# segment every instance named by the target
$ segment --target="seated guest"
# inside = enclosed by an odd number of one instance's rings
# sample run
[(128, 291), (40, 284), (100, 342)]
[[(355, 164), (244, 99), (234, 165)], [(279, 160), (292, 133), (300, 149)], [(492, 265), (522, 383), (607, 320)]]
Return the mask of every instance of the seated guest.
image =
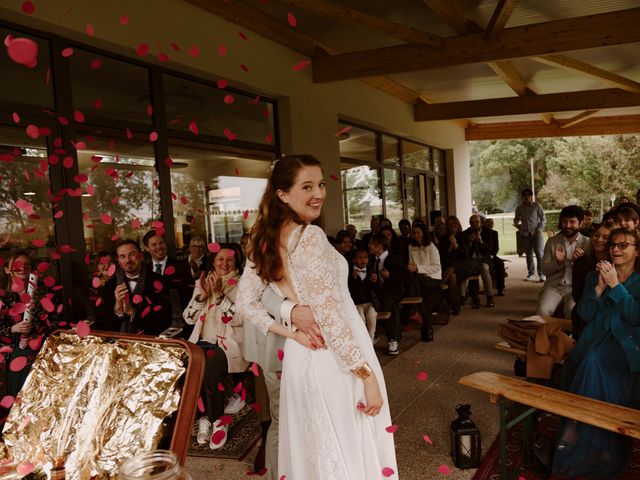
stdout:
[(363, 235), (361, 241), (361, 245), (368, 249), (371, 236), (374, 234), (380, 233), (381, 224), (380, 223), (380, 216), (373, 216), (370, 220), (370, 232)]
[[(356, 226), (352, 224), (348, 224), (345, 228), (351, 238), (354, 248), (356, 248), (360, 247), (360, 240), (358, 240), (357, 235), (357, 230)], [(366, 244), (365, 246), (365, 250), (367, 248)]]
[(490, 246), (489, 251), (491, 255), (493, 266), (493, 272), (496, 282), (497, 296), (503, 296), (504, 294), (506, 273), (505, 268), (504, 261), (498, 257), (499, 247), (499, 239), (498, 232), (494, 230), (494, 220), (491, 218), (487, 218), (483, 224), (484, 227), (481, 232), (483, 241)]
[(170, 290), (173, 290), (178, 293), (180, 306), (173, 306), (174, 317), (181, 318), (181, 313), (191, 299), (195, 280), (191, 275), (191, 270), (188, 263), (183, 260), (177, 260), (168, 256), (167, 246), (164, 237), (157, 234), (156, 230), (150, 230), (143, 236), (143, 242), (145, 249), (151, 256), (151, 260), (150, 265), (154, 273), (161, 276)]
[(116, 262), (113, 256), (110, 252), (102, 251), (97, 254), (96, 260), (97, 260), (96, 270), (96, 274), (99, 279), (99, 287), (103, 287), (110, 278), (109, 272), (112, 267)]
[(350, 265), (352, 259), (353, 249), (353, 245), (352, 240), (350, 236), (346, 230), (340, 230), (336, 236), (336, 242), (335, 247), (345, 258)]
[(592, 210), (587, 209), (584, 213), (584, 218), (582, 227), (580, 231), (581, 234), (586, 237), (591, 237), (597, 226), (594, 222), (594, 214)]
[(417, 283), (422, 299), (422, 314), (421, 341), (431, 341), (433, 338), (432, 331), (429, 330), (430, 326), (431, 313), (436, 309), (438, 302), (442, 299), (440, 287), (442, 282), (442, 275), (439, 252), (437, 248), (430, 241), (426, 226), (423, 224), (416, 224), (412, 229), (412, 243), (408, 250), (409, 261), (408, 268)]
[[(30, 370), (32, 364), (46, 336), (52, 331), (57, 328), (57, 324), (61, 318), (57, 310), (58, 303), (53, 294), (48, 292), (42, 285), (29, 285), (29, 278), (32, 271), (31, 259), (27, 251), (19, 250), (10, 255), (4, 266), (4, 271), (7, 281), (0, 302), (0, 336), (3, 346), (10, 347), (10, 351), (3, 352), (0, 356), (6, 379), (6, 394), (15, 397), (21, 389)], [(27, 361), (25, 367), (17, 371), (8, 368), (17, 357), (26, 357)]]
[[(217, 387), (227, 374), (245, 371), (249, 364), (242, 356), (243, 330), (242, 321), (234, 316), (234, 307), (240, 275), (236, 267), (236, 255), (233, 249), (223, 248), (213, 256), (213, 265), (206, 277), (203, 275), (197, 283), (191, 300), (184, 312), (184, 320), (195, 327), (188, 341), (199, 344), (207, 353), (205, 363), (205, 372), (201, 393), (206, 413), (198, 420), (198, 432), (196, 438), (199, 444), (209, 443), (209, 447), (214, 450), (221, 448), (225, 444), (227, 437), (227, 425), (220, 422), (225, 409), (224, 394)], [(220, 431), (223, 435), (215, 433)]]
[[(469, 218), (470, 227), (463, 232), (467, 238), (468, 258), (471, 265), (472, 273), (476, 275), (480, 275), (487, 300), (487, 307), (494, 307), (491, 273), (492, 260), (491, 257), (491, 245), (483, 240), (482, 229), (482, 221), (479, 215), (475, 214)], [(474, 290), (472, 296), (473, 308), (479, 308), (478, 292)]]
[(386, 237), (389, 243), (389, 252), (397, 256), (402, 260), (405, 266), (408, 260), (407, 255), (403, 251), (403, 245), (396, 233), (391, 226), (383, 226), (380, 230), (381, 234)]
[(574, 262), (584, 254), (590, 246), (590, 240), (579, 233), (584, 214), (583, 209), (575, 204), (563, 208), (560, 213), (559, 226), (562, 233), (548, 239), (545, 246), (542, 264), (542, 271), (546, 279), (538, 301), (537, 314), (543, 316), (552, 316), (559, 306), (563, 306), (564, 318), (569, 319), (575, 303), (571, 294), (572, 290), (572, 270)]
[(103, 302), (100, 306), (100, 312), (97, 316), (97, 329), (117, 332), (137, 334), (158, 335), (171, 326), (171, 305), (161, 276), (154, 273), (148, 265), (144, 264), (142, 260), (143, 256), (139, 246), (135, 241), (129, 239), (121, 242), (117, 249), (117, 256), (119, 267), (114, 276), (105, 284)]
[(466, 279), (472, 275), (472, 270), (468, 255), (469, 245), (469, 240), (467, 236), (463, 234), (461, 225), (459, 219), (453, 215), (446, 218), (446, 234), (440, 237), (438, 248), (440, 255), (443, 272), (443, 281), (451, 272), (455, 273), (457, 282), (456, 292), (461, 295), (465, 294), (461, 290), (461, 286)]
[(389, 241), (382, 233), (372, 235), (369, 245), (369, 251), (372, 256), (370, 261), (371, 281), (374, 286), (374, 291), (380, 302), (380, 311), (391, 311), (391, 318), (384, 322), (385, 331), (388, 341), (388, 355), (399, 355), (399, 342), (401, 335), (401, 327), (397, 305), (404, 295), (404, 286), (408, 276), (406, 269), (402, 263), (401, 258), (389, 252)]
[(392, 223), (390, 219), (386, 217), (384, 217), (380, 219), (380, 228), (387, 227), (393, 228), (392, 225)]
[(623, 228), (630, 230), (637, 230), (640, 223), (640, 216), (636, 207), (635, 209), (631, 204), (627, 204), (616, 208), (614, 214), (615, 221)]
[(366, 249), (358, 248), (354, 252), (352, 269), (348, 281), (348, 286), (350, 294), (359, 313), (366, 325), (370, 336), (374, 344), (377, 318), (377, 312), (375, 306), (377, 299), (375, 296), (371, 279), (371, 272), (366, 268), (370, 258)]
[(194, 283), (200, 276), (200, 272), (207, 272), (207, 254), (206, 256), (207, 248), (204, 238), (200, 236), (195, 236), (191, 238), (189, 245), (189, 255), (187, 259), (190, 268), (191, 276)]
[[(444, 217), (440, 216), (434, 218), (433, 229), (431, 233), (431, 239), (432, 243), (439, 245), (439, 238), (447, 233), (446, 230), (446, 221)], [(444, 230), (442, 227), (440, 226), (444, 226)], [(438, 232), (440, 228), (440, 234)]]
[[(638, 270), (640, 236), (637, 231), (622, 228), (611, 231), (609, 249), (612, 261), (600, 261), (595, 270), (588, 274), (583, 295), (578, 304), (578, 313), (585, 322), (585, 328), (570, 355), (570, 361), (577, 367), (569, 383), (569, 392), (607, 402), (636, 409), (640, 408), (640, 276)], [(633, 443), (632, 438), (593, 426), (566, 419), (560, 429), (553, 462), (553, 473), (570, 477), (597, 478), (613, 478), (625, 469)]]
[(406, 219), (401, 219), (398, 224), (400, 233), (398, 237), (402, 250), (402, 257), (405, 265), (409, 263), (408, 249), (412, 242), (412, 224)]
[(584, 327), (584, 323), (577, 312), (577, 303), (581, 298), (583, 294), (586, 280), (588, 274), (595, 269), (599, 261), (611, 261), (609, 250), (609, 236), (612, 230), (619, 226), (611, 221), (600, 223), (591, 236), (591, 248), (582, 256), (575, 261), (572, 271), (572, 295), (573, 299), (576, 304), (572, 310), (571, 314), (572, 326), (572, 338), (577, 341)]

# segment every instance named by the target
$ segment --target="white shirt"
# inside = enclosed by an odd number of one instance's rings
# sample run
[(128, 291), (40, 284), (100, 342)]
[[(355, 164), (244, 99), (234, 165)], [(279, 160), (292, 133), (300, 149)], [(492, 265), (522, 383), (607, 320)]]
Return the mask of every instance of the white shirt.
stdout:
[(160, 274), (163, 275), (165, 270), (168, 258), (168, 256), (166, 256), (160, 261), (153, 260), (152, 272), (157, 273), (156, 270), (157, 269), (156, 265), (160, 265)]

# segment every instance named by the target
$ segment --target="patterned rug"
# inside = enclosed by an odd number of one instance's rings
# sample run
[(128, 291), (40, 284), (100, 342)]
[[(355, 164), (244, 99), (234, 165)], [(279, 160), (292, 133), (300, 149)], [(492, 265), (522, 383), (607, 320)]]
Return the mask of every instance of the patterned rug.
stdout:
[[(522, 422), (507, 432), (507, 463), (509, 472), (515, 479), (522, 478), (526, 480), (563, 480), (567, 477), (548, 476), (540, 463), (532, 453), (532, 466), (523, 466), (522, 437)], [(475, 474), (472, 480), (500, 480), (500, 458), (499, 435), (494, 441)], [(537, 425), (538, 437), (544, 439), (551, 445), (555, 439), (558, 421), (558, 416), (542, 413), (540, 420)], [(636, 440), (629, 466), (624, 473), (616, 477), (616, 480), (636, 480), (640, 478), (640, 441)], [(571, 480), (584, 480), (577, 477)]]
[(248, 404), (243, 410), (233, 416), (233, 422), (229, 427), (227, 440), (225, 444), (221, 449), (215, 450), (211, 450), (207, 443), (203, 445), (199, 445), (196, 441), (195, 436), (192, 436), (188, 454), (190, 456), (242, 460), (253, 448), (259, 440), (261, 435), (261, 425), (256, 413)]

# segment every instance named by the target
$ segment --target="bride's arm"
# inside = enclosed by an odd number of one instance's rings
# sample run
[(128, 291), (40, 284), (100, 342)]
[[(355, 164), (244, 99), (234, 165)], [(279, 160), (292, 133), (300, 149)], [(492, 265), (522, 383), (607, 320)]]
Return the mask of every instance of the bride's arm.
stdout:
[(238, 286), (236, 301), (236, 315), (239, 315), (243, 322), (252, 322), (265, 336), (271, 329), (271, 325), (275, 323), (274, 319), (269, 315), (261, 300), (262, 294), (267, 286), (257, 274), (252, 262), (248, 260)]
[(299, 302), (309, 305), (317, 322), (320, 326), (325, 341), (331, 350), (341, 368), (345, 371), (352, 371), (365, 364), (365, 358), (360, 348), (356, 345), (346, 319), (340, 317), (343, 308), (338, 276), (337, 256), (333, 255), (334, 252), (323, 231), (318, 227), (310, 225), (306, 227), (293, 255), (290, 273), (299, 297)]

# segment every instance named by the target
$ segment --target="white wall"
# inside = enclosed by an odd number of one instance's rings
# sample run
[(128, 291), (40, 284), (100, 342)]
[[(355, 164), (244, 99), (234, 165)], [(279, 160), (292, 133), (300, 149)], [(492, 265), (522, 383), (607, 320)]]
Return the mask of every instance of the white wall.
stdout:
[[(22, 0), (4, 0), (0, 15), (8, 20), (52, 32), (135, 58), (135, 47), (141, 43), (149, 43), (152, 53), (157, 53), (157, 46), (172, 59), (163, 65), (208, 79), (225, 78), (233, 85), (280, 99), (283, 153), (310, 153), (322, 161), (327, 174), (339, 175), (339, 149), (336, 137), (340, 117), (453, 151), (451, 176), (456, 190), (450, 192), (450, 208), (463, 219), (470, 215), (471, 205), (468, 151), (463, 127), (453, 122), (414, 122), (412, 106), (359, 81), (344, 81), (327, 84), (312, 84), (311, 67), (295, 73), (290, 68), (306, 57), (179, 0), (58, 0), (50, 2), (35, 2), (36, 12), (29, 16), (21, 12)], [(330, 180), (325, 214), (328, 233), (334, 233), (342, 226), (340, 183)], [(200, 46), (200, 57), (192, 58), (187, 53), (192, 43)], [(223, 58), (217, 54), (217, 47), (223, 43), (229, 52)], [(84, 32), (87, 24), (94, 26), (95, 35), (91, 38)], [(129, 16), (129, 26), (123, 26), (118, 22), (121, 15)], [(181, 46), (181, 53), (174, 52), (169, 44), (174, 42)], [(239, 66), (242, 62), (250, 68), (247, 74)], [(240, 30), (248, 36), (247, 41), (240, 39)], [(149, 55), (144, 61), (155, 61)]]

